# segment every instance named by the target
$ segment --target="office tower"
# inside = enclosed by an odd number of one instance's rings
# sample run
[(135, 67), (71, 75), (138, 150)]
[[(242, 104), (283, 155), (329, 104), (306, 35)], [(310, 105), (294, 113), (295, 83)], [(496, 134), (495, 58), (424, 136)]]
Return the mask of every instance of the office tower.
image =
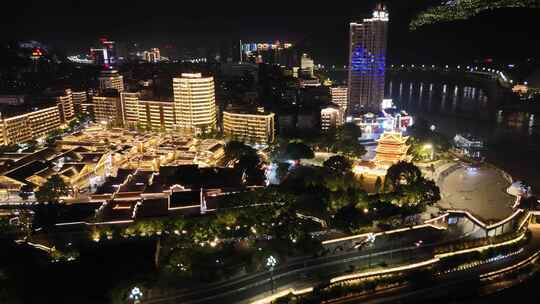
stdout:
[(337, 87), (330, 87), (331, 102), (339, 106), (341, 110), (345, 113), (347, 112), (348, 102), (348, 88), (344, 86), (341, 86)]
[(267, 144), (273, 142), (275, 137), (275, 114), (270, 112), (265, 112), (264, 108), (260, 107), (256, 109), (238, 108), (233, 108), (231, 107), (223, 112), (223, 132), (226, 137), (252, 144)]
[(384, 94), (385, 66), (386, 62), (387, 32), (389, 17), (385, 9), (382, 5), (378, 5), (376, 9), (373, 13), (373, 17), (369, 19), (364, 19), (362, 23), (350, 23), (350, 50), (348, 84), (349, 90), (349, 98), (348, 115), (354, 115), (364, 110), (373, 111), (379, 111)]
[(174, 105), (176, 113), (176, 126), (180, 131), (193, 134), (197, 134), (217, 129), (216, 128), (217, 121), (214, 82), (213, 77), (204, 77), (199, 73), (189, 74), (185, 73), (179, 78), (173, 78), (173, 85)]
[(321, 128), (324, 132), (331, 128), (336, 128), (344, 123), (344, 113), (338, 105), (331, 104), (321, 109)]
[(74, 103), (71, 89), (66, 89), (66, 90), (59, 92), (55, 97), (58, 107), (60, 116), (60, 120), (62, 124), (66, 124), (75, 118), (75, 114)]
[(98, 79), (100, 84), (100, 90), (115, 89), (119, 92), (123, 92), (124, 90), (123, 76), (119, 74), (117, 70), (102, 70)]

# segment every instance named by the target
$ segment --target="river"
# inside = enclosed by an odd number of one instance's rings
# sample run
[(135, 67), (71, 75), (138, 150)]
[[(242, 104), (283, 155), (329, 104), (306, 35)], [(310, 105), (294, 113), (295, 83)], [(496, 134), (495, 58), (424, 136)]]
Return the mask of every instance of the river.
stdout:
[(521, 180), (531, 185), (534, 191), (540, 191), (540, 175), (537, 171), (540, 167), (540, 113), (506, 112), (495, 109), (489, 106), (491, 102), (497, 102), (490, 99), (490, 95), (496, 95), (477, 87), (439, 82), (431, 82), (396, 78), (389, 80), (386, 86), (386, 96), (393, 99), (395, 104), (400, 108), (405, 110), (417, 118), (421, 117), (426, 119), (436, 126), (437, 130), (452, 138), (458, 133), (469, 133), (484, 140), (486, 147), (484, 155), (488, 161), (500, 167), (509, 173), (517, 180)]

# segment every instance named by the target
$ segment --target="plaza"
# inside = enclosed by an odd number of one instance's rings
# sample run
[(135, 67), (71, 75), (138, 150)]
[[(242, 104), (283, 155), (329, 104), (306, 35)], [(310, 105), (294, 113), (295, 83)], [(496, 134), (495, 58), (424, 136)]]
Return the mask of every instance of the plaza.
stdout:
[(461, 164), (449, 168), (439, 176), (438, 185), (441, 190), (441, 194), (442, 198), (438, 205), (441, 209), (449, 209), (466, 210), (477, 216), (485, 221), (494, 221), (501, 220), (509, 216), (513, 213), (512, 207), (516, 198), (506, 193), (506, 189), (512, 184), (499, 169), (486, 165), (479, 167), (472, 167)]

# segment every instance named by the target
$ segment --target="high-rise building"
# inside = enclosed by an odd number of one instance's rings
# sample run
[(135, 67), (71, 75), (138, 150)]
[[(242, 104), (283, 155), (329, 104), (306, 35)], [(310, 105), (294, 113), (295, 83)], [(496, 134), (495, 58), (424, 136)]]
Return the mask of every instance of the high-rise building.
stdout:
[(214, 77), (204, 77), (199, 73), (189, 74), (185, 73), (179, 78), (173, 78), (173, 84), (174, 106), (176, 113), (176, 127), (183, 132), (192, 133), (196, 134), (216, 129), (217, 120), (216, 109), (214, 81)]
[(138, 118), (139, 126), (144, 129), (148, 130), (159, 131), (172, 131), (175, 126), (175, 118), (174, 103), (171, 101), (158, 101), (140, 100), (138, 106)]
[(309, 78), (313, 78), (314, 74), (314, 60), (310, 58), (307, 54), (303, 54), (300, 61), (301, 67), (300, 65), (301, 74), (306, 77)]
[(74, 110), (76, 115), (84, 113), (83, 111), (83, 107), (87, 109), (88, 103), (88, 95), (87, 91), (83, 90), (79, 91), (72, 91), (73, 104)]
[(335, 104), (339, 105), (340, 109), (345, 113), (347, 112), (348, 102), (348, 88), (344, 86), (339, 86), (341, 87), (330, 87), (331, 102)]
[(122, 106), (119, 94), (116, 90), (106, 90), (100, 94), (92, 97), (93, 108), (96, 121), (103, 122), (112, 123), (116, 125), (123, 125), (123, 113)]
[(332, 128), (336, 128), (344, 123), (344, 113), (338, 105), (331, 104), (321, 109), (321, 128), (324, 132)]
[(117, 70), (104, 70), (100, 72), (99, 80), (100, 86), (100, 90), (114, 89), (118, 91), (119, 92), (123, 92), (124, 90), (123, 76), (119, 74)]
[(139, 126), (139, 103), (141, 95), (139, 92), (121, 92), (121, 100), (123, 111), (123, 123), (125, 127), (129, 127), (134, 128)]
[(162, 131), (172, 131), (175, 127), (176, 118), (175, 116), (174, 101), (148, 100), (141, 100), (141, 93), (132, 93), (124, 92), (121, 94), (124, 126), (126, 127), (139, 128), (143, 130)]
[(58, 106), (60, 116), (60, 120), (62, 124), (68, 123), (75, 118), (75, 113), (73, 97), (71, 89), (67, 89), (56, 94), (55, 98)]
[(144, 60), (148, 62), (155, 63), (159, 62), (161, 59), (160, 51), (159, 48), (152, 48), (148, 51), (145, 51), (143, 54)]
[(382, 5), (378, 5), (371, 18), (363, 20), (363, 23), (350, 23), (350, 48), (348, 84), (349, 90), (349, 99), (348, 114), (352, 115), (357, 114), (363, 110), (374, 111), (378, 111), (384, 95), (387, 35), (389, 16), (386, 10)]
[(117, 61), (115, 42), (109, 40), (105, 38), (100, 38), (100, 46), (95, 48), (91, 48), (90, 51), (91, 56), (95, 64), (103, 66), (106, 68), (110, 68), (116, 65)]
[(52, 131), (60, 126), (60, 115), (58, 106), (54, 105), (49, 107), (8, 117), (5, 117), (0, 114), (0, 118), (1, 144), (17, 144), (41, 137)]
[(223, 132), (225, 136), (237, 140), (253, 144), (267, 144), (273, 142), (275, 138), (275, 114), (270, 112), (265, 112), (264, 108), (260, 107), (254, 110), (243, 108), (229, 108), (223, 112)]

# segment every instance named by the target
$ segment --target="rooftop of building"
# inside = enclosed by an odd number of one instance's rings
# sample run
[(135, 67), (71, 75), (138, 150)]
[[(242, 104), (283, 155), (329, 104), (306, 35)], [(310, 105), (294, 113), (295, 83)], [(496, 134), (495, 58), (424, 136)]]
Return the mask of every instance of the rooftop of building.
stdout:
[(274, 114), (274, 113), (267, 111), (264, 107), (260, 106), (238, 105), (232, 105), (230, 104), (225, 108), (224, 112), (226, 112), (234, 114), (239, 114), (260, 115), (269, 115)]
[(119, 97), (120, 95), (120, 93), (115, 89), (104, 89), (106, 90), (103, 90), (98, 94), (94, 96), (98, 97)]
[(50, 99), (45, 100), (35, 101), (31, 102), (27, 101), (23, 104), (15, 105), (4, 104), (0, 105), (0, 111), (2, 118), (8, 118), (33, 112), (56, 106), (57, 105), (55, 101)]

